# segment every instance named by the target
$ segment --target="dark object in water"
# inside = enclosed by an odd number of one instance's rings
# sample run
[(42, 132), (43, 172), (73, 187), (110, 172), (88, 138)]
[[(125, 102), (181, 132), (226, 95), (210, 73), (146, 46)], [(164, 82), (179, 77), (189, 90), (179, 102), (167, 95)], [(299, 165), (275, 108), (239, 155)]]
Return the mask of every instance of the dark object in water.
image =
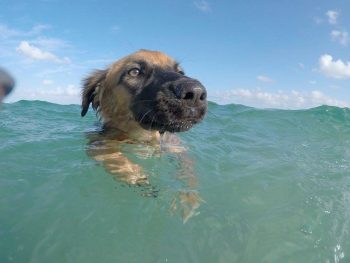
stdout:
[(15, 82), (13, 78), (8, 72), (1, 68), (0, 69), (0, 94), (4, 95), (2, 96), (7, 96), (13, 89), (15, 85)]

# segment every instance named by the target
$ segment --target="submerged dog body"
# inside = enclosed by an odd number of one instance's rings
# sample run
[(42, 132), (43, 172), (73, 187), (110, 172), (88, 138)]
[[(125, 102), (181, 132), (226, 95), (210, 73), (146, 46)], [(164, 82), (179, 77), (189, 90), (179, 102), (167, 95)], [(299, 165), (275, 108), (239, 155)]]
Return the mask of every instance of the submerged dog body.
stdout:
[(90, 104), (98, 113), (103, 123), (104, 133), (90, 136), (90, 146), (87, 152), (95, 159), (102, 162), (109, 172), (116, 176), (118, 180), (122, 180), (130, 184), (148, 184), (148, 179), (139, 165), (130, 161), (123, 153), (120, 146), (121, 142), (140, 143), (155, 146), (160, 146), (160, 140), (167, 146), (161, 148), (166, 151), (179, 153), (179, 160), (184, 172), (179, 178), (186, 182), (191, 191), (184, 191), (179, 194), (180, 203), (183, 208), (185, 222), (199, 206), (200, 200), (199, 195), (194, 189), (196, 182), (191, 163), (177, 137), (172, 134), (176, 132), (186, 131), (203, 119), (207, 110), (207, 94), (205, 89), (199, 81), (187, 76), (176, 61), (163, 53), (156, 51), (141, 50), (119, 60), (106, 69), (93, 72), (84, 82), (82, 97), (82, 117), (86, 114)]

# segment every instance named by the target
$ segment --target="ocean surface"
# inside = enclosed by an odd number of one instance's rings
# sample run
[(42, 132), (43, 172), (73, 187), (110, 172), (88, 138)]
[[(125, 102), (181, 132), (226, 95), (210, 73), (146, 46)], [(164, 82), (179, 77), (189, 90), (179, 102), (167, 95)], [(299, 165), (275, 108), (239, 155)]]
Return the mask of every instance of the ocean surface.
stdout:
[[(86, 152), (88, 141), (86, 134), (98, 129), (96, 115), (90, 111), (85, 119), (80, 117), (80, 105), (65, 106), (37, 101), (21, 101), (16, 103), (1, 105), (0, 114), (0, 262), (100, 262), (274, 262), (350, 262), (350, 109), (324, 106), (306, 110), (261, 110), (239, 105), (220, 106), (210, 102), (208, 115), (204, 121), (188, 132), (178, 134), (188, 149), (198, 181), (197, 191), (203, 201), (197, 210), (197, 214), (184, 223), (179, 211), (173, 212), (170, 207), (173, 199), (183, 186), (176, 175), (178, 166), (172, 154), (151, 155), (139, 160), (157, 194), (149, 196), (144, 194), (143, 187), (129, 186), (114, 179), (101, 164), (89, 157)], [(139, 159), (130, 151), (130, 158)]]

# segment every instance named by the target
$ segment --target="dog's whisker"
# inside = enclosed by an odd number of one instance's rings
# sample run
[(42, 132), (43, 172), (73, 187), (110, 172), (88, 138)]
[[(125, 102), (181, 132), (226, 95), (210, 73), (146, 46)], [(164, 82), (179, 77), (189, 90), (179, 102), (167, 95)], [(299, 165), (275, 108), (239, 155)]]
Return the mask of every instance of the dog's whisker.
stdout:
[[(154, 102), (154, 100), (140, 100), (136, 101), (130, 104), (130, 106), (133, 106), (139, 103)], [(175, 98), (167, 98), (167, 101), (179, 101), (179, 99)]]
[(142, 121), (146, 115), (152, 111), (152, 109), (151, 109), (147, 111), (139, 121), (141, 124), (142, 122)]
[(155, 118), (156, 115), (154, 114), (151, 120), (150, 129), (151, 130), (152, 130), (152, 126), (154, 122)]
[(152, 100), (137, 100), (139, 101), (135, 101), (131, 103), (130, 102), (130, 106), (132, 106), (139, 103), (150, 102), (154, 101)]

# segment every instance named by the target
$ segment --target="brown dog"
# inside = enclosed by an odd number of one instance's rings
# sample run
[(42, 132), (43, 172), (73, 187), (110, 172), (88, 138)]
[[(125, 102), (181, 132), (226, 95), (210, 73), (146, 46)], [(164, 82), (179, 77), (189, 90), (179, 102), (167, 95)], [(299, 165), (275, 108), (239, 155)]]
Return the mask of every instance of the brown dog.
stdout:
[[(156, 146), (162, 141), (163, 147), (172, 152), (182, 152), (184, 148), (179, 146), (179, 140), (171, 134), (188, 130), (203, 119), (207, 110), (206, 90), (200, 82), (187, 76), (176, 61), (163, 53), (156, 51), (141, 50), (119, 60), (105, 70), (99, 70), (90, 75), (84, 82), (82, 98), (82, 117), (86, 114), (91, 102), (93, 109), (97, 111), (103, 123), (105, 134), (91, 137), (89, 153), (97, 160), (102, 161), (107, 169), (119, 179), (131, 184), (147, 183), (147, 177), (142, 171), (140, 166), (131, 162), (122, 152), (118, 146), (120, 142), (141, 143)], [(190, 187), (194, 187), (194, 177), (189, 166), (190, 161), (182, 153), (180, 158), (184, 167), (189, 171), (186, 178)], [(192, 200), (191, 193), (187, 192), (181, 197), (181, 202), (188, 204), (191, 211), (198, 205)], [(199, 199), (198, 194), (194, 199)]]

